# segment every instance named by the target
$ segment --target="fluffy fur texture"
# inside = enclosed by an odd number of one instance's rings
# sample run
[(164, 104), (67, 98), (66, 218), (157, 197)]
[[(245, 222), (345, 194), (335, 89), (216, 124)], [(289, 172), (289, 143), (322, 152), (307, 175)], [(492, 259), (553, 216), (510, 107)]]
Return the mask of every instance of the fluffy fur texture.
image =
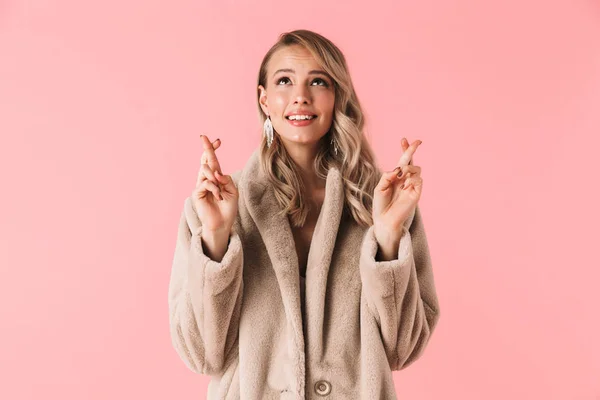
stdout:
[(201, 242), (201, 226), (191, 199), (186, 199), (180, 222), (169, 287), (170, 328), (173, 345), (183, 361), (192, 371), (212, 376), (207, 399), (322, 399), (315, 391), (315, 383), (322, 379), (331, 383), (330, 399), (396, 399), (392, 372), (406, 367), (420, 357), (431, 337), (440, 315), (426, 235), (418, 206), (404, 226), (396, 261), (375, 262), (377, 246), (372, 227), (364, 228), (343, 212), (344, 190), (340, 171), (333, 167), (327, 173), (325, 198), (314, 232), (309, 253), (305, 284), (302, 289), (293, 235), (287, 217), (277, 213), (278, 203), (254, 151), (244, 169), (231, 174), (240, 192), (238, 213), (225, 256), (219, 263), (204, 255)]

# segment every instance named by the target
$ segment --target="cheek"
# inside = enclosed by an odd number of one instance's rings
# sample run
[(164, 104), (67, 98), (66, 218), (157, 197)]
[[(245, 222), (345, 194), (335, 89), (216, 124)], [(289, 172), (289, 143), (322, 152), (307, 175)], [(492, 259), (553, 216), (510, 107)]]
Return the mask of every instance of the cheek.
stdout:
[(319, 103), (319, 107), (327, 116), (331, 117), (333, 115), (334, 103), (335, 99), (333, 94), (331, 93), (323, 93), (318, 99)]
[(284, 112), (285, 108), (288, 103), (288, 100), (286, 95), (282, 93), (274, 93), (269, 97), (270, 101), (269, 104), (270, 106), (276, 114), (281, 114)]

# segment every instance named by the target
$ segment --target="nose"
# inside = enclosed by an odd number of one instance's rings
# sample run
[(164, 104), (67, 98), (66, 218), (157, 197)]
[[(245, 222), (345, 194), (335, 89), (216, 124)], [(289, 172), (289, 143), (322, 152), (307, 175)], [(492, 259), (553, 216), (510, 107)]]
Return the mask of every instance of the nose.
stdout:
[(295, 90), (294, 97), (293, 97), (296, 104), (299, 103), (306, 103), (310, 102), (310, 92), (306, 86), (302, 85), (297, 85)]

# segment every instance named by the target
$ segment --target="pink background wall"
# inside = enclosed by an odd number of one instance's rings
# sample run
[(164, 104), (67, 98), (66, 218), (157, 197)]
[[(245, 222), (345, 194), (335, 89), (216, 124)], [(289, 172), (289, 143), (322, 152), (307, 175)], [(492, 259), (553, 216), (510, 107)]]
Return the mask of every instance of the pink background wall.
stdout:
[(255, 81), (260, 59), (281, 32), (298, 28), (314, 29), (333, 40), (346, 54), (357, 91), (367, 113), (368, 133), (383, 168), (390, 169), (401, 154), (400, 137), (424, 140), (414, 162), (423, 168), (424, 192), (421, 199), (443, 315), (426, 354), (413, 366), (395, 375), (401, 399), (600, 399), (600, 388), (598, 220), (598, 152), (600, 129), (600, 3), (596, 0), (363, 2), (177, 1), (0, 1), (0, 169), (2, 188), (0, 199), (0, 399), (204, 399), (208, 378), (189, 372), (171, 346), (168, 326), (167, 289), (179, 215), (184, 200), (193, 190), (201, 152), (199, 134), (223, 139), (219, 154), (226, 174), (241, 168), (260, 138), (255, 102)]

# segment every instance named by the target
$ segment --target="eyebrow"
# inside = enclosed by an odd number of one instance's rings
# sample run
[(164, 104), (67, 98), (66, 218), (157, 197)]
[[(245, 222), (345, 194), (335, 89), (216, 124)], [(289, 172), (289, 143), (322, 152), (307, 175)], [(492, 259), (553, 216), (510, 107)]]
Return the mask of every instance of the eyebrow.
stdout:
[[(323, 75), (329, 78), (330, 78), (329, 74), (322, 70), (312, 70), (308, 72), (309, 75), (313, 74), (318, 74)], [(295, 70), (288, 68), (283, 68), (285, 69), (280, 69), (276, 71), (275, 72), (273, 75), (274, 76), (278, 73), (282, 72), (295, 73)]]

